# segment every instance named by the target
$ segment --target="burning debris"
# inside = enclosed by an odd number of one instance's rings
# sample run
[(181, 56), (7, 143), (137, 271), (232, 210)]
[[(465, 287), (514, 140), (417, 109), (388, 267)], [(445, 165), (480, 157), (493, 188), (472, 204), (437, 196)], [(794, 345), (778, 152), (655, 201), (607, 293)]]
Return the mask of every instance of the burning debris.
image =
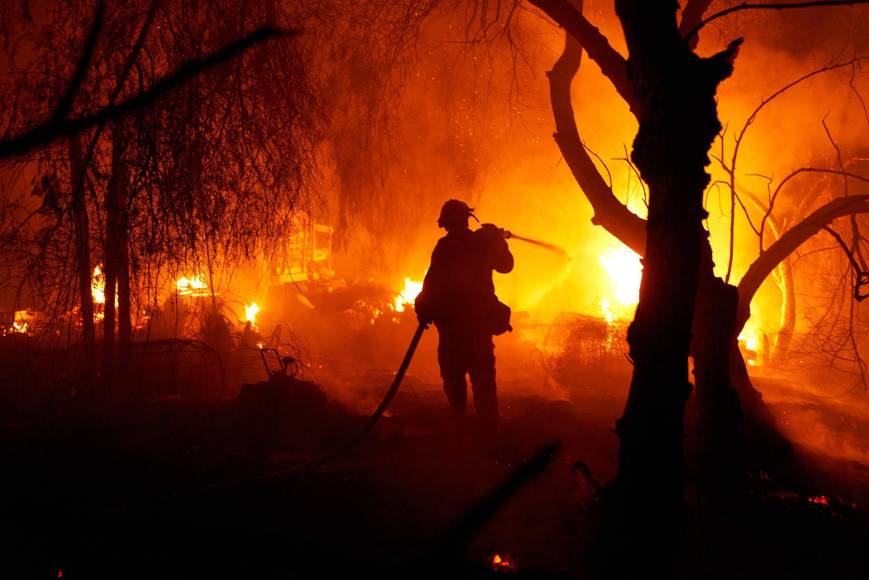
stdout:
[(185, 296), (205, 296), (210, 295), (211, 291), (201, 275), (196, 275), (191, 277), (183, 276), (179, 278), (175, 281), (175, 288), (178, 295)]
[(491, 558), (489, 563), (491, 569), (495, 572), (511, 572), (509, 573), (518, 572), (518, 566), (514, 559), (508, 553), (494, 553)]

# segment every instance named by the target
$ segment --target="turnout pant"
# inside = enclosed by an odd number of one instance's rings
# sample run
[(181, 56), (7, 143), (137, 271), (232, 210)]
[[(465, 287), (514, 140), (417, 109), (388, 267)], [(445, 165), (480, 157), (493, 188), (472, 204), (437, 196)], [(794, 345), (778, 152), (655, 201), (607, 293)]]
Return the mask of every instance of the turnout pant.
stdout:
[(467, 405), (467, 393), (466, 374), (470, 376), (476, 412), (483, 427), (487, 429), (496, 429), (498, 420), (498, 403), (496, 390), (494, 345), (491, 332), (480, 330), (479, 325), (451, 321), (437, 324), (439, 337), (438, 352), (438, 360), (445, 393), (452, 410), (464, 413)]

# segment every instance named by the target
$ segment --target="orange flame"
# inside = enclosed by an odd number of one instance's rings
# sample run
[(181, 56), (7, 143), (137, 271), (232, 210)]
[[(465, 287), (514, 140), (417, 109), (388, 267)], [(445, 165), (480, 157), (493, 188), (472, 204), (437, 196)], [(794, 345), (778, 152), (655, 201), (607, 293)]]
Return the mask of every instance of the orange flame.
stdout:
[(508, 554), (503, 554), (495, 553), (491, 560), (491, 566), (494, 571), (514, 571), (518, 568), (515, 562)]
[(91, 291), (93, 300), (95, 304), (105, 304), (105, 284), (106, 286), (105, 276), (100, 265), (97, 265), (94, 269), (92, 277)]
[(258, 306), (256, 302), (253, 302), (249, 305), (244, 305), (245, 313), (245, 320), (256, 326), (256, 316), (261, 310), (260, 306)]
[(395, 299), (393, 303), (393, 307), (396, 312), (404, 312), (408, 306), (413, 306), (416, 298), (422, 290), (422, 282), (413, 280), (409, 277), (405, 277), (404, 282), (404, 286)]
[(610, 323), (617, 319), (621, 319), (631, 316), (639, 300), (639, 291), (642, 274), (642, 268), (639, 256), (627, 247), (620, 246), (605, 251), (599, 259), (601, 265), (608, 275), (611, 289), (611, 295), (600, 300), (600, 305), (603, 316)]
[(185, 276), (177, 279), (175, 283), (177, 293), (180, 295), (200, 296), (208, 294), (208, 287), (201, 275), (196, 275), (189, 278)]

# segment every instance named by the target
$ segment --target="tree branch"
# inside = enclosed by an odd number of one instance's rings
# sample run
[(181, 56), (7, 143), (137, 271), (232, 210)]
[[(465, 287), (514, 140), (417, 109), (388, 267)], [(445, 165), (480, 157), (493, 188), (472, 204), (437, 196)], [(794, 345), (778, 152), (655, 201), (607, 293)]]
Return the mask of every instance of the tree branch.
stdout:
[(741, 328), (749, 316), (749, 308), (752, 298), (768, 275), (777, 267), (779, 263), (822, 229), (837, 218), (854, 214), (869, 213), (869, 194), (835, 199), (818, 209), (801, 222), (786, 232), (753, 262), (739, 284), (739, 302), (737, 328)]
[(601, 226), (641, 256), (645, 254), (646, 222), (618, 200), (597, 169), (582, 142), (576, 122), (570, 93), (571, 83), (580, 66), (582, 50), (578, 41), (570, 34), (565, 34), (565, 49), (548, 74), (550, 89), (550, 98), (556, 127), (555, 140), (570, 170), (595, 212), (592, 222)]
[(797, 2), (785, 3), (754, 3), (744, 2), (740, 4), (718, 12), (701, 21), (683, 37), (690, 42), (695, 35), (705, 26), (711, 22), (719, 18), (733, 13), (738, 11), (756, 9), (778, 10), (791, 9), (818, 8), (824, 7), (865, 4), (869, 3), (869, 0), (822, 0), (818, 1)]
[(66, 118), (72, 107), (74, 99), (87, 73), (99, 35), (104, 22), (105, 4), (101, 1), (97, 7), (92, 25), (85, 40), (83, 50), (75, 69), (68, 88), (57, 104), (53, 116), (54, 120), (59, 121)]
[(277, 30), (271, 27), (263, 27), (207, 56), (186, 61), (174, 72), (154, 82), (148, 89), (130, 97), (116, 105), (108, 105), (95, 112), (72, 119), (65, 119), (53, 117), (48, 121), (38, 125), (16, 137), (0, 140), (0, 159), (23, 154), (58, 138), (72, 135), (132, 111), (152, 104), (163, 95), (206, 70), (230, 60), (256, 45), (275, 38), (295, 36), (298, 32)]
[(700, 37), (695, 33), (688, 36), (687, 32), (692, 31), (700, 24), (703, 15), (713, 0), (689, 0), (683, 10), (679, 28), (680, 35), (688, 42), (689, 47), (693, 50), (697, 45)]
[(628, 77), (626, 59), (613, 48), (605, 36), (583, 16), (581, 12), (565, 0), (530, 0), (532, 4), (538, 7), (548, 16), (575, 38), (593, 61), (599, 66), (602, 72), (612, 83), (618, 93), (627, 104), (634, 115), (638, 116), (640, 109), (640, 105), (633, 93), (633, 86)]

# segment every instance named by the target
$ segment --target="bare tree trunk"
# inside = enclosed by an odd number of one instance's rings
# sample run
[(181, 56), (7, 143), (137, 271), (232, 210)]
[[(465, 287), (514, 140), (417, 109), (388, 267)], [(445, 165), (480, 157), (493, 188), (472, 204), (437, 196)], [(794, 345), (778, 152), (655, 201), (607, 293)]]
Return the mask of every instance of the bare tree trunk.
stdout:
[(90, 247), (90, 226), (84, 194), (85, 169), (80, 139), (77, 134), (67, 139), (70, 162), (70, 179), (72, 191), (71, 212), (73, 217), (76, 254), (76, 268), (78, 281), (83, 343), (83, 375), (87, 388), (94, 386), (96, 369), (96, 338), (94, 318), (94, 304), (92, 294), (92, 277)]
[(693, 357), (699, 432), (702, 442), (701, 466), (709, 482), (719, 481), (724, 485), (737, 475), (738, 449), (737, 430), (741, 414), (740, 399), (731, 382), (731, 356), (742, 357), (736, 347), (738, 294), (737, 288), (714, 276), (711, 248), (707, 240), (704, 246), (695, 313), (693, 337), (691, 347)]
[(105, 288), (104, 292), (105, 298), (103, 324), (103, 354), (102, 375), (105, 391), (114, 396), (114, 339), (116, 316), (116, 277), (114, 264), (115, 258), (109, 242), (109, 229), (107, 225), (106, 240), (104, 247), (104, 265), (103, 270), (105, 281)]
[[(130, 331), (130, 309), (128, 243), (127, 227), (129, 222), (127, 205), (129, 181), (129, 172), (124, 159), (127, 136), (123, 126), (123, 119), (113, 122), (111, 133), (112, 143), (111, 174), (105, 198), (106, 227), (104, 253), (105, 257), (106, 297), (104, 327), (104, 373), (107, 384), (113, 388), (117, 382), (118, 375), (124, 376), (126, 370), (124, 364), (126, 360), (125, 351), (129, 347)], [(115, 332), (116, 320), (118, 324), (118, 336), (121, 347), (120, 352), (116, 352), (115, 343)], [(129, 397), (131, 393), (117, 393), (122, 397)], [(120, 366), (116, 354), (119, 354)]]
[(698, 58), (680, 36), (676, 22), (677, 4), (634, 0), (616, 0), (616, 8), (629, 48), (628, 68), (638, 106), (639, 129), (633, 145), (632, 158), (649, 189), (649, 211), (643, 273), (638, 309), (627, 334), (634, 370), (625, 411), (617, 426), (620, 443), (618, 475), (611, 489), (622, 509), (624, 555), (632, 560), (625, 565), (635, 573), (648, 566), (669, 573), (688, 520), (683, 488), (684, 468), (684, 410), (691, 386), (688, 380), (688, 358), (702, 264), (711, 265), (711, 257), (702, 260), (707, 237), (701, 222), (706, 214), (702, 206), (703, 194), (710, 178), (706, 171), (709, 149), (720, 128), (714, 96), (719, 82), (730, 74), (736, 45), (709, 59)]

